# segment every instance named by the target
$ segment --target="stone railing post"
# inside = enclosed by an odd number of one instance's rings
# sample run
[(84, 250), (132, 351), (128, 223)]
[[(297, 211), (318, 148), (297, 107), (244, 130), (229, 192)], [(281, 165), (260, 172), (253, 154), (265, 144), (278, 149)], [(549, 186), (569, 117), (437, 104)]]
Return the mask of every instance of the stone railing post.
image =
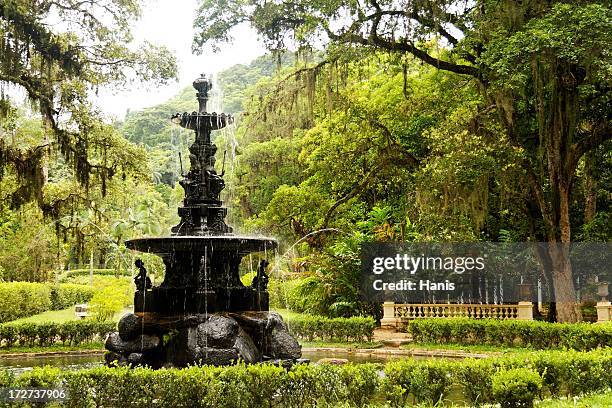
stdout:
[(517, 312), (517, 320), (533, 320), (533, 306), (532, 302), (528, 301), (522, 301), (518, 303)]
[(612, 321), (612, 302), (608, 301), (601, 301), (596, 303), (597, 317), (597, 322), (600, 323)]
[(383, 317), (381, 320), (381, 328), (397, 328), (397, 320), (395, 316), (395, 303), (387, 301), (383, 303)]

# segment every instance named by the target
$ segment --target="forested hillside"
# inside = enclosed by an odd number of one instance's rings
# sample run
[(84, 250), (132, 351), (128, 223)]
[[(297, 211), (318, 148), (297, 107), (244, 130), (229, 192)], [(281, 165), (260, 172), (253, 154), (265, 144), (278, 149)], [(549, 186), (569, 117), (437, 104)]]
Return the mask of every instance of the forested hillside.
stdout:
[[(173, 113), (194, 111), (197, 107), (197, 101), (195, 97), (195, 91), (192, 86), (187, 86), (174, 97), (164, 103), (138, 111), (128, 112), (124, 121), (120, 126), (120, 130), (127, 140), (144, 147), (147, 152), (155, 180), (173, 186), (177, 182), (180, 173), (179, 152), (185, 154), (190, 143), (191, 132), (186, 131), (170, 121), (170, 117)], [(246, 92), (248, 88), (264, 77), (271, 77), (280, 66), (292, 64), (294, 60), (293, 54), (287, 53), (278, 57), (270, 55), (260, 57), (247, 65), (237, 65), (219, 73), (216, 77), (210, 100), (208, 104), (208, 110), (236, 114), (243, 110), (243, 104), (247, 99)]]

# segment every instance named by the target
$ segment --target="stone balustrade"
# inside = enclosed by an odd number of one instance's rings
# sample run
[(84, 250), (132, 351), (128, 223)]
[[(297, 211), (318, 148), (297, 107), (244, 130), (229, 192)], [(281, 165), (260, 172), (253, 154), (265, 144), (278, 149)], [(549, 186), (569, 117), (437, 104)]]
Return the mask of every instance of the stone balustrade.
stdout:
[(513, 320), (533, 320), (533, 306), (532, 302), (520, 302), (517, 304), (400, 304), (392, 302), (383, 302), (383, 318), (380, 323), (384, 327), (396, 327), (404, 321), (422, 318), (444, 318), (459, 317), (461, 318)]

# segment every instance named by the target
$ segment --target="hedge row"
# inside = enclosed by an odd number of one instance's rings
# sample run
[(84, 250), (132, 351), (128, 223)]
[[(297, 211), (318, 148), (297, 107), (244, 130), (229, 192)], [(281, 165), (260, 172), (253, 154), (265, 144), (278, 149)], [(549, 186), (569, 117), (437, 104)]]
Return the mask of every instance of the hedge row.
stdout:
[(94, 294), (94, 289), (89, 286), (74, 284), (70, 284), (66, 283), (66, 284), (55, 285), (51, 287), (51, 293), (50, 297), (51, 301), (51, 310), (61, 310), (80, 303), (84, 303), (90, 300)]
[[(111, 322), (98, 322), (86, 320), (61, 323), (40, 323), (0, 324), (0, 346), (25, 345), (37, 344), (42, 345), (49, 345), (58, 343), (73, 344), (94, 339), (98, 336), (102, 337), (106, 334), (115, 330), (115, 324)], [(363, 341), (372, 339), (375, 323), (373, 319), (368, 317), (337, 318), (331, 319), (318, 316), (305, 316), (286, 320), (290, 331), (299, 338), (311, 341), (315, 339), (345, 341)]]
[(118, 270), (114, 269), (95, 269), (91, 270), (87, 268), (77, 269), (66, 271), (62, 274), (61, 280), (64, 281), (68, 278), (76, 276), (89, 276), (93, 270), (93, 275), (104, 276), (130, 276), (131, 272), (125, 269)]
[(93, 295), (93, 289), (85, 285), (64, 284), (56, 285), (45, 283), (15, 282), (8, 282), (4, 283), (0, 283), (0, 323), (41, 313), (48, 310), (56, 310), (63, 309), (75, 304), (88, 301)]
[(362, 406), (366, 405), (405, 406), (416, 403), (432, 404), (442, 400), (454, 402), (465, 401), (472, 404), (501, 403), (504, 407), (531, 406), (531, 400), (539, 394), (543, 396), (574, 395), (606, 389), (612, 382), (612, 354), (599, 350), (590, 352), (539, 352), (521, 356), (459, 361), (445, 360), (402, 360), (390, 362), (383, 367), (384, 375), (380, 372), (381, 366), (375, 364), (343, 365), (298, 365), (288, 370), (272, 365), (237, 365), (223, 368), (208, 366), (183, 369), (109, 368), (103, 367), (73, 371), (56, 368), (37, 368), (16, 377), (6, 371), (0, 371), (0, 387), (63, 387), (71, 398), (60, 406), (73, 407), (101, 406), (106, 407), (265, 407)]
[(82, 343), (91, 342), (95, 340), (103, 340), (108, 333), (116, 330), (116, 322), (99, 322), (91, 320), (79, 320), (60, 323), (51, 322), (45, 323), (12, 323), (0, 324), (0, 347), (9, 347), (17, 345), (26, 346), (31, 346), (36, 345), (43, 346), (47, 346), (55, 344), (74, 345)]
[(562, 348), (581, 350), (587, 350), (612, 345), (612, 324), (568, 324), (533, 321), (498, 320), (451, 318), (453, 319), (418, 319), (411, 321), (408, 325), (408, 330), (416, 342), (436, 343), (479, 344), (484, 344), (500, 346), (518, 346), (531, 347), (539, 349)]
[(319, 316), (304, 315), (299, 317), (292, 317), (287, 320), (290, 332), (298, 338), (310, 341), (316, 340), (357, 341), (372, 340), (375, 323), (374, 319), (370, 317), (330, 318)]

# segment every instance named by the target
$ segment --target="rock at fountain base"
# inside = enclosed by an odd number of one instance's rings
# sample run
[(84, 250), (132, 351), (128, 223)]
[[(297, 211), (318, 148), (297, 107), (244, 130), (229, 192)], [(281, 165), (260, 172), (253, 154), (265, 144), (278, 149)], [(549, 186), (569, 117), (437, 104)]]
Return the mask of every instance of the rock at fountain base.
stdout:
[[(111, 333), (106, 342), (106, 348), (111, 351), (106, 358), (107, 364), (131, 365), (147, 365), (154, 368), (167, 367), (181, 367), (200, 364), (229, 365), (241, 360), (249, 364), (265, 361), (281, 361), (284, 366), (294, 364), (301, 356), (301, 347), (289, 332), (280, 315), (274, 312), (243, 312), (241, 313), (219, 313), (207, 315), (201, 314), (177, 317), (158, 317), (154, 315), (136, 316), (127, 315), (122, 318), (123, 324), (120, 324), (120, 333)], [(150, 334), (136, 334), (133, 327), (137, 324), (141, 333)], [(120, 334), (125, 334), (125, 340)]]

